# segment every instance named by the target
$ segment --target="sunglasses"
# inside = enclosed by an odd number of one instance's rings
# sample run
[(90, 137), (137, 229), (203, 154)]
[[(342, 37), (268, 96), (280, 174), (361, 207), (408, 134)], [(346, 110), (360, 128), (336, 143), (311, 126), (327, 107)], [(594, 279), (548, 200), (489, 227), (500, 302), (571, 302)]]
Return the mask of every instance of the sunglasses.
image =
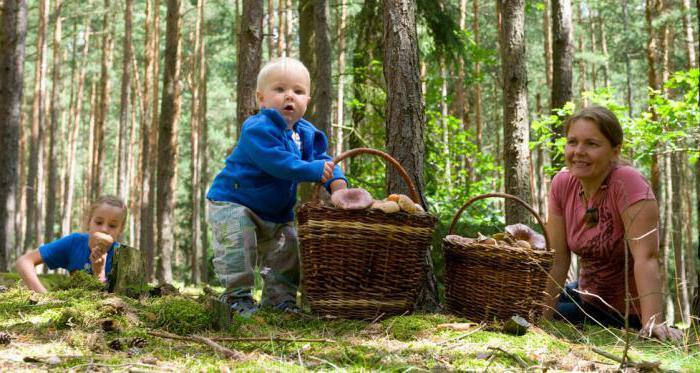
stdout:
[(598, 224), (599, 218), (598, 209), (597, 207), (593, 207), (591, 208), (587, 208), (587, 209), (583, 217), (583, 220), (587, 228), (591, 228), (596, 226)]

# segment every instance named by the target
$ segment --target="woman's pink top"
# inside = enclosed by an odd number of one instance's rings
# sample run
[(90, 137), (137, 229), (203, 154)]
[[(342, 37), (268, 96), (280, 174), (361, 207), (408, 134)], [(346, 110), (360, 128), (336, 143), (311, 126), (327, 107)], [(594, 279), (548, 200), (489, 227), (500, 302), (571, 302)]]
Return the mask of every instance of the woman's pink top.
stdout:
[[(597, 295), (624, 315), (625, 307), (624, 255), (625, 245), (624, 236), (625, 232), (622, 216), (623, 210), (640, 200), (655, 200), (655, 196), (645, 178), (634, 168), (623, 164), (614, 167), (594, 197), (586, 203), (581, 183), (565, 169), (553, 177), (551, 192), (549, 198), (550, 211), (564, 219), (566, 234), (566, 242), (568, 249), (580, 257), (579, 291)], [(632, 253), (628, 255), (629, 273), (629, 287), (633, 301), (630, 308), (630, 314), (641, 315), (634, 277)], [(596, 226), (588, 228), (583, 220), (586, 209), (597, 207), (599, 220)], [(592, 295), (581, 294), (584, 302), (598, 306), (604, 310), (611, 311), (598, 298)]]

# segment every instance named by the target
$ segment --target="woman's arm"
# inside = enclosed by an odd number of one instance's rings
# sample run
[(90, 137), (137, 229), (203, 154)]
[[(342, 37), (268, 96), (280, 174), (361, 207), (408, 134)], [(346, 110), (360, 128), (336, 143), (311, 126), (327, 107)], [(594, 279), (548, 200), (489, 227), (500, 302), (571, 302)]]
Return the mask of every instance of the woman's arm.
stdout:
[(553, 315), (557, 300), (560, 293), (564, 287), (568, 270), (571, 262), (571, 254), (567, 246), (566, 241), (565, 223), (563, 217), (555, 214), (550, 210), (548, 215), (547, 230), (551, 244), (554, 251), (554, 260), (547, 285), (548, 303), (544, 313), (544, 317), (549, 318)]
[(643, 330), (662, 340), (671, 339), (676, 340), (681, 338), (682, 334), (679, 330), (670, 328), (664, 324), (663, 308), (664, 304), (662, 288), (662, 277), (659, 269), (658, 254), (659, 241), (658, 236), (658, 206), (655, 200), (642, 200), (630, 206), (623, 211), (622, 216), (625, 229), (625, 237), (629, 245), (630, 251), (634, 260), (634, 267), (635, 281), (641, 307)]
[(43, 263), (43, 260), (38, 250), (34, 250), (24, 254), (19, 258), (17, 260), (15, 265), (18, 272), (27, 287), (32, 290), (39, 293), (47, 293), (46, 289), (40, 281), (35, 270), (35, 266)]

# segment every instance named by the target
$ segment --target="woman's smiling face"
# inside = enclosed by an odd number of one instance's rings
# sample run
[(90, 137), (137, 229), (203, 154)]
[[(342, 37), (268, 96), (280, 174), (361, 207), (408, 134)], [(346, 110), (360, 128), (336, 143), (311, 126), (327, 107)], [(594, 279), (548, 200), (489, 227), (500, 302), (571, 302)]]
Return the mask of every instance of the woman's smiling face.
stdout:
[(600, 130), (597, 124), (590, 120), (586, 119), (578, 119), (570, 125), (566, 136), (565, 155), (566, 165), (573, 176), (583, 181), (596, 181), (605, 177), (610, 166), (617, 158), (620, 152), (620, 145), (613, 147), (610, 142)]

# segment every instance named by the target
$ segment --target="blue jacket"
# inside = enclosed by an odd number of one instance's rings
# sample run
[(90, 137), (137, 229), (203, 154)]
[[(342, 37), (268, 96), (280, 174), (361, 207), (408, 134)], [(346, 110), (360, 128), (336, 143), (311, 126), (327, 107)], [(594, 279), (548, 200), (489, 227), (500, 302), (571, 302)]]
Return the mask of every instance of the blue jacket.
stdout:
[[(294, 132), (288, 128), (283, 117), (275, 109), (263, 109), (257, 114), (248, 118), (243, 124), (240, 138), (237, 145), (227, 159), (224, 169), (215, 177), (207, 195), (208, 200), (233, 202), (249, 208), (264, 220), (279, 223), (289, 222), (294, 219), (293, 208), (296, 202), (297, 184), (302, 181), (319, 182), (323, 175), (324, 163), (333, 159), (325, 153), (328, 146), (327, 137), (309, 122), (302, 119), (295, 124), (295, 128), (301, 139), (301, 154), (292, 136)], [(336, 165), (333, 178), (324, 184), (327, 189), (332, 181), (338, 179), (346, 180), (340, 168)]]

